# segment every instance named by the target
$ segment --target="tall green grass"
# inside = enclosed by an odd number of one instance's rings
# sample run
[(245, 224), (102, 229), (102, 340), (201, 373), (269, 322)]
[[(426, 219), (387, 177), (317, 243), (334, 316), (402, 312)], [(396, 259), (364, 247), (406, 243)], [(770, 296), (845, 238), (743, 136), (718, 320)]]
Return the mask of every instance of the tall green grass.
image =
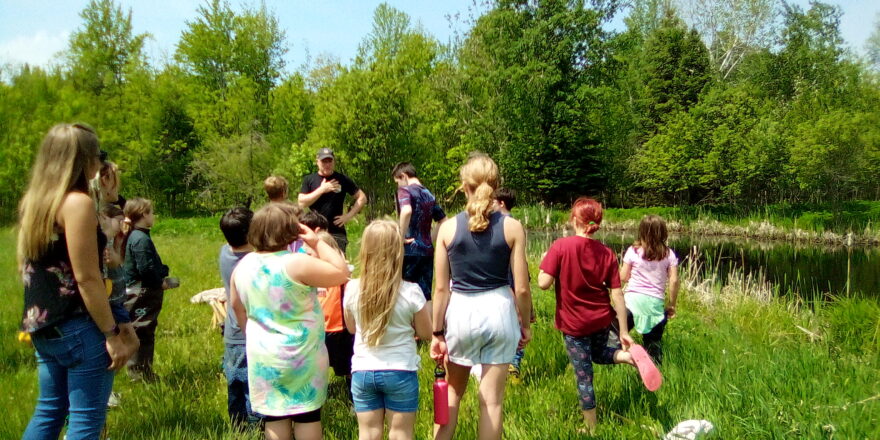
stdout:
[[(772, 297), (752, 297), (747, 292), (695, 285), (683, 292), (678, 317), (667, 326), (663, 387), (655, 393), (646, 392), (633, 368), (622, 366), (597, 366), (595, 383), (600, 423), (596, 439), (656, 439), (684, 419), (707, 419), (716, 425), (716, 438), (880, 438), (880, 401), (869, 399), (880, 394), (880, 347), (880, 306), (875, 299), (850, 299), (812, 308)], [(223, 241), (215, 218), (159, 219), (154, 234), (157, 249), (183, 285), (166, 295), (157, 338), (156, 368), (163, 380), (153, 385), (130, 382), (124, 373), (117, 376), (115, 388), (122, 396), (121, 406), (109, 411), (108, 430), (113, 439), (208, 439), (259, 438), (258, 432), (240, 437), (227, 428), (225, 381), (221, 370), (222, 340), (217, 330), (209, 328), (211, 310), (205, 305), (188, 303), (192, 294), (221, 285), (217, 265), (217, 252)], [(553, 328), (554, 294), (533, 288), (538, 319), (523, 365), (523, 384), (508, 385), (505, 403), (505, 439), (576, 439), (581, 422), (574, 379), (559, 333)], [(11, 229), (0, 230), (0, 288), (6, 299), (0, 306), (0, 379), (0, 399), (6, 414), (0, 428), (0, 439), (19, 438), (34, 408), (37, 385), (32, 348), (14, 340), (21, 312), (21, 287), (14, 269), (14, 239)], [(344, 382), (334, 377), (323, 417), (326, 439), (356, 439), (356, 421), (342, 398)], [(420, 348), (424, 364), (420, 372), (422, 392), (416, 430), (418, 439), (431, 437), (430, 363), (425, 347)], [(463, 406), (458, 439), (476, 439), (478, 403), (472, 386)], [(529, 250), (530, 266), (535, 273), (540, 250)], [(348, 255), (356, 255), (357, 241), (355, 236)], [(353, 225), (352, 234), (358, 235), (362, 225)]]

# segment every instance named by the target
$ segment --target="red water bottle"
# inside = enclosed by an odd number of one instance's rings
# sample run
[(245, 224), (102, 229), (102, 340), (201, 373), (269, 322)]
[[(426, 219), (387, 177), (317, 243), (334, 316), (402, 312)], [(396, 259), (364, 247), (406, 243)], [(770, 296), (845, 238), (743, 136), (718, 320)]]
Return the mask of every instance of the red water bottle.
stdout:
[(449, 421), (448, 388), (448, 384), (445, 378), (445, 370), (439, 366), (435, 370), (435, 380), (433, 386), (434, 410), (434, 423), (440, 425), (446, 425)]

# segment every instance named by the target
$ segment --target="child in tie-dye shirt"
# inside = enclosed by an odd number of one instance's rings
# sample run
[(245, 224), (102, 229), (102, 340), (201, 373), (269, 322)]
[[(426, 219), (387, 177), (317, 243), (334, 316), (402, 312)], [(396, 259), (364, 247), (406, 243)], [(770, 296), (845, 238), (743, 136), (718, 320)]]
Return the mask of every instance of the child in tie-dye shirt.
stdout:
[[(325, 243), (320, 241), (311, 229), (298, 223), (293, 207), (287, 204), (269, 203), (253, 216), (247, 240), (255, 250), (241, 260), (232, 275), (230, 301), (246, 338), (246, 346), (251, 404), (254, 411), (264, 416), (267, 438), (288, 439), (294, 435), (298, 439), (321, 438), (320, 412), (327, 395), (328, 359), (324, 341), (324, 322), (320, 304), (312, 287), (331, 287), (346, 283), (349, 273), (345, 259)], [(287, 251), (287, 245), (300, 237), (314, 252), (315, 256)]]

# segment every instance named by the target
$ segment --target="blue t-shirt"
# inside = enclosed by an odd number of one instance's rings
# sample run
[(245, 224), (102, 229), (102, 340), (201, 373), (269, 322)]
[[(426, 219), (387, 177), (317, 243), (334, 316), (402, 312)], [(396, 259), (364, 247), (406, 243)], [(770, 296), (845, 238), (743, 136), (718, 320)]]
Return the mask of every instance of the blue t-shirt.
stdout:
[(405, 244), (405, 256), (433, 256), (433, 247), (431, 237), (432, 221), (439, 221), (447, 216), (437, 203), (433, 194), (424, 186), (416, 184), (399, 187), (397, 193), (397, 205), (399, 214), (401, 206), (412, 206), (412, 215), (405, 237), (415, 239), (412, 243)]
[(250, 252), (233, 252), (230, 245), (226, 244), (221, 247), (219, 258), (219, 263), (221, 276), (223, 280), (227, 300), (226, 307), (226, 318), (224, 324), (224, 342), (231, 344), (245, 344), (245, 336), (238, 324), (233, 311), (229, 300), (230, 288), (230, 279), (233, 271), (241, 259)]

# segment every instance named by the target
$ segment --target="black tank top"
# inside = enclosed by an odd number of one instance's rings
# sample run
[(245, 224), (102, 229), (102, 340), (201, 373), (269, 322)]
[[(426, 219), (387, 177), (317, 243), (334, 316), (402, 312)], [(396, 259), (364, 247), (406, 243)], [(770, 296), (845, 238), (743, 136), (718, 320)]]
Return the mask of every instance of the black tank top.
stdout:
[(462, 212), (455, 216), (456, 224), (456, 231), (452, 243), (447, 247), (452, 276), (452, 291), (467, 293), (478, 293), (509, 285), (508, 279), (511, 249), (505, 240), (504, 231), (504, 216), (496, 211), (489, 216), (489, 226), (483, 232), (471, 232), (468, 227), (468, 212)]
[[(24, 306), (21, 329), (26, 332), (32, 333), (44, 328), (53, 326), (75, 316), (87, 313), (73, 272), (64, 232), (58, 232), (40, 258), (34, 261), (26, 261), (22, 273), (24, 288)], [(99, 227), (97, 232), (99, 257), (95, 263), (103, 267), (103, 251), (107, 241)]]

